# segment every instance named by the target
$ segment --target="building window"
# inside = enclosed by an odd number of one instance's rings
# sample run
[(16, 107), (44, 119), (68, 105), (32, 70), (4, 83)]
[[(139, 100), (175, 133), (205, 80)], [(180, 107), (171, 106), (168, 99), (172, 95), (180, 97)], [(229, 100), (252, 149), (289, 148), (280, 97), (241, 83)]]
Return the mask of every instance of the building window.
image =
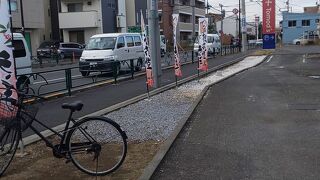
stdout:
[(296, 21), (294, 20), (292, 21), (288, 21), (288, 27), (296, 27)]
[(81, 3), (71, 3), (67, 5), (68, 11), (69, 12), (82, 12), (83, 10), (83, 4)]
[(180, 19), (179, 17), (180, 21), (180, 22), (187, 23), (191, 23), (191, 16), (190, 15), (180, 14)]
[(180, 0), (180, 3), (181, 5), (190, 6), (190, 0)]
[(11, 11), (16, 12), (17, 10), (17, 0), (12, 0), (10, 1)]
[(310, 20), (302, 20), (302, 26), (310, 26)]
[(316, 19), (315, 22), (315, 23), (319, 23), (320, 21), (320, 19)]

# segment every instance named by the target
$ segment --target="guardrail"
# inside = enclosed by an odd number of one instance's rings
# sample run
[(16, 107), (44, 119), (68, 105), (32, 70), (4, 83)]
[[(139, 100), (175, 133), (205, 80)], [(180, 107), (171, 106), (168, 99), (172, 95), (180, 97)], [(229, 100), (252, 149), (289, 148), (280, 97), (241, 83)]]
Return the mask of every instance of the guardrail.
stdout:
[[(144, 65), (142, 64), (142, 68), (138, 69), (135, 67), (137, 59), (129, 59), (131, 60), (121, 61), (121, 66), (126, 68), (122, 71), (118, 72), (118, 67), (120, 62), (116, 61), (112, 61), (105, 63), (101, 62), (97, 65), (101, 66), (105, 65), (109, 67), (108, 69), (101, 69), (97, 68), (93, 65), (81, 66), (60, 69), (56, 70), (44, 71), (28, 74), (18, 75), (21, 76), (27, 76), (31, 81), (30, 87), (35, 91), (37, 95), (41, 95), (64, 94), (71, 96), (74, 90), (79, 90), (83, 87), (104, 82), (113, 83), (118, 83), (119, 78), (123, 77), (133, 79), (137, 73), (144, 74)], [(220, 50), (216, 52), (214, 51), (208, 54), (209, 58), (216, 58), (219, 56), (225, 56), (231, 54), (239, 53), (241, 50), (240, 46), (223, 46)], [(180, 53), (180, 59), (182, 64), (190, 63), (194, 63), (198, 61), (197, 53), (190, 51), (181, 52)], [(168, 52), (161, 58), (161, 62), (162, 68), (166, 68), (170, 67), (174, 65), (174, 56), (173, 52)], [(80, 73), (79, 68), (84, 68), (85, 66), (89, 71), (94, 70), (95, 72), (91, 73), (90, 76), (84, 76)], [(259, 46), (248, 46), (248, 49), (256, 48)], [(27, 85), (28, 79), (25, 81), (25, 85)]]

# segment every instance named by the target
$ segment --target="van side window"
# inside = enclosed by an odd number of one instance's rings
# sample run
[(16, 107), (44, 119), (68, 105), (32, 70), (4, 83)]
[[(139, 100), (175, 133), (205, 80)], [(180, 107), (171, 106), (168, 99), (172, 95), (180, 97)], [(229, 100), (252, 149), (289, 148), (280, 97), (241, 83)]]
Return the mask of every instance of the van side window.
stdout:
[(133, 37), (131, 36), (126, 36), (127, 46), (128, 47), (133, 47), (134, 46)]
[(26, 55), (26, 50), (24, 44), (22, 40), (13, 40), (13, 45), (14, 47), (13, 54), (15, 58), (25, 57)]
[(138, 36), (135, 36), (134, 39), (135, 46), (141, 46), (142, 45), (141, 40), (142, 39)]
[(119, 37), (118, 40), (117, 47), (118, 49), (126, 46), (125, 45), (124, 37)]

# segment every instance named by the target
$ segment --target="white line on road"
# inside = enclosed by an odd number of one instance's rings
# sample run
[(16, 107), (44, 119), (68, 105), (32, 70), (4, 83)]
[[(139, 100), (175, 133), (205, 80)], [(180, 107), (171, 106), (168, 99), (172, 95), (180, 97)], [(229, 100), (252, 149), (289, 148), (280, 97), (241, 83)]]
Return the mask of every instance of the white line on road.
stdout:
[(303, 63), (306, 63), (306, 55), (303, 55)]
[(267, 63), (269, 63), (273, 57), (272, 55), (270, 58), (269, 56), (269, 60), (268, 58)]
[[(47, 80), (47, 82), (52, 82), (58, 81), (61, 80), (65, 80), (65, 78), (59, 78), (55, 79)], [(32, 83), (35, 85), (36, 84), (42, 84), (46, 83), (46, 81), (38, 81), (40, 82), (36, 82)], [(72, 76), (72, 78), (79, 77), (83, 75), (74, 75), (76, 76)]]

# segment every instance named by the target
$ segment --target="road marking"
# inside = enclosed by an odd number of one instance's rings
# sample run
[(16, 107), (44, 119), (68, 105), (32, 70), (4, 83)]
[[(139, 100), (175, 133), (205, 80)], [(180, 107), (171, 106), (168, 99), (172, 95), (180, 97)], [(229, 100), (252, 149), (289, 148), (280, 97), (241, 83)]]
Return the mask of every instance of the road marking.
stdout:
[(272, 55), (267, 61), (267, 63), (269, 63), (273, 57)]
[(303, 63), (306, 63), (306, 55), (303, 55)]
[[(65, 80), (65, 78), (59, 78), (55, 79), (47, 80), (48, 84), (50, 82), (53, 82), (61, 80)], [(35, 82), (33, 83), (34, 85), (39, 84), (43, 84), (47, 82), (45, 81), (38, 81), (40, 82)], [(72, 78), (79, 77), (83, 75), (74, 75), (76, 76), (72, 76)]]

